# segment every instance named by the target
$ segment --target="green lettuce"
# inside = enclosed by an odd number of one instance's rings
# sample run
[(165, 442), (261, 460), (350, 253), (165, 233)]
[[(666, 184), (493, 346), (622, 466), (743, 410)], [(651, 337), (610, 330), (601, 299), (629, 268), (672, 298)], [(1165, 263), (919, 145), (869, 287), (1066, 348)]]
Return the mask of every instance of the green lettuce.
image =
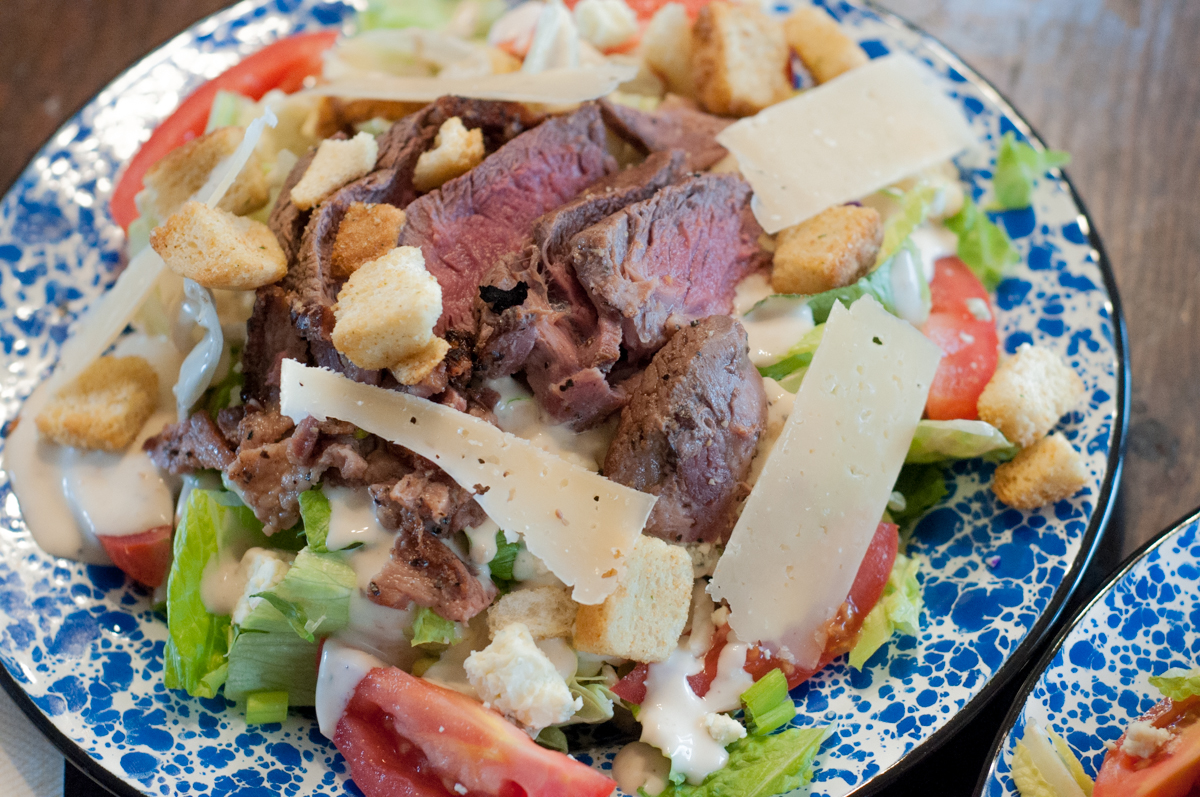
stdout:
[(315, 552), (324, 553), (328, 551), (326, 544), (331, 514), (331, 507), (327, 498), (319, 487), (314, 487), (300, 494), (298, 498), (299, 508), (305, 534), (309, 548)]
[(957, 255), (975, 274), (989, 292), (994, 291), (1009, 267), (1020, 260), (1020, 256), (1005, 231), (990, 220), (986, 214), (969, 198), (965, 198), (963, 206), (956, 215), (946, 220), (945, 226), (958, 236)]
[(514, 543), (509, 543), (506, 538), (503, 529), (496, 532), (497, 551), (488, 564), (492, 580), (502, 592), (507, 592), (515, 582), (513, 569), (516, 558), (523, 546), (523, 542), (519, 540)]
[(566, 724), (595, 724), (611, 720), (614, 715), (614, 704), (619, 704), (620, 698), (610, 689), (619, 681), (612, 667), (606, 666), (594, 676), (583, 676), (578, 673), (568, 679), (567, 683), (573, 697), (581, 698), (583, 704)]
[(899, 197), (900, 210), (885, 224), (883, 241), (876, 262), (882, 263), (902, 246), (916, 229), (926, 220), (933, 204), (937, 199), (938, 191), (935, 186), (922, 182)]
[(236, 634), (228, 655), (228, 676), (225, 686), (225, 698), (240, 701), (257, 692), (287, 692), (290, 705), (312, 705), (315, 698), (317, 638), (329, 636), (348, 624), (350, 595), (357, 588), (357, 577), (352, 567), (338, 554), (320, 553), (305, 549), (300, 552), (282, 580), (268, 592), (258, 593), (262, 600), (236, 629)]
[(250, 98), (237, 93), (225, 90), (219, 90), (214, 97), (207, 121), (205, 132), (211, 132), (219, 128), (231, 126), (245, 126), (258, 115), (257, 103)]
[(920, 618), (923, 606), (919, 583), (916, 577), (920, 564), (919, 557), (898, 554), (881, 598), (864, 619), (859, 638), (849, 655), (849, 664), (859, 671), (865, 662), (897, 632), (907, 635), (915, 635), (919, 632)]
[(941, 501), (948, 493), (943, 468), (937, 464), (903, 466), (893, 490), (903, 495), (905, 505), (903, 509), (891, 512), (892, 520), (903, 529)]
[(395, 28), (418, 27), (428, 29), (442, 29), (452, 20), (458, 4), (457, 0), (368, 0), (366, 8), (357, 14), (357, 25), (359, 32), (382, 28)]
[(779, 381), (800, 370), (808, 367), (823, 337), (825, 325), (820, 323), (803, 336), (800, 341), (790, 348), (779, 361), (770, 365), (757, 367), (761, 376)]
[(210, 416), (215, 419), (217, 414), (220, 410), (231, 406), (235, 398), (240, 398), (241, 388), (244, 383), (244, 377), (241, 366), (243, 347), (240, 343), (231, 343), (229, 350), (229, 367), (223, 379), (219, 382), (210, 386), (205, 392), (201, 400), (201, 405)]
[(463, 640), (464, 630), (462, 624), (444, 618), (431, 609), (424, 607), (418, 607), (415, 613), (412, 627), (413, 637), (411, 641), (411, 645), (424, 645), (428, 644), (447, 645), (454, 645)]
[(778, 734), (766, 736), (749, 736), (736, 742), (729, 747), (729, 760), (725, 767), (711, 774), (699, 785), (695, 786), (684, 783), (670, 784), (659, 797), (768, 797), (793, 791), (811, 780), (813, 771), (813, 761), (822, 743), (831, 731), (827, 728), (791, 728)]
[(1009, 461), (1021, 450), (1017, 445), (1010, 443), (1000, 431), (986, 422), (975, 420), (953, 420), (943, 421), (921, 420), (918, 424), (905, 463), (924, 464), (959, 459), (985, 457), (993, 461)]
[(1005, 210), (1028, 208), (1031, 204), (1032, 195), (1036, 181), (1049, 170), (1069, 164), (1071, 159), (1068, 153), (1056, 150), (1036, 150), (1031, 145), (1017, 141), (1014, 133), (1009, 131), (1002, 138), (993, 175), (993, 189), (995, 197), (994, 209)]
[(1155, 687), (1165, 696), (1177, 701), (1200, 695), (1200, 667), (1189, 670), (1179, 668), (1171, 668), (1159, 676), (1149, 676), (1149, 683)]

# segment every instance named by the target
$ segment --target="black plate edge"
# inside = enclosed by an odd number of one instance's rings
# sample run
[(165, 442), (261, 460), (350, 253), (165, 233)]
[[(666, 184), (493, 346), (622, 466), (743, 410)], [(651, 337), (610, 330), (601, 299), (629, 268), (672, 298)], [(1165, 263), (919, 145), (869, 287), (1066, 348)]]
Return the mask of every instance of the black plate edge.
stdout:
[[(1091, 561), (1110, 518), (1124, 460), (1129, 414), (1128, 398), (1131, 378), (1126, 325), (1111, 265), (1092, 218), (1069, 176), (1062, 170), (1061, 175), (1083, 217), (1087, 218), (1089, 243), (1099, 254), (1098, 263), (1109, 299), (1114, 348), (1120, 367), (1116, 394), (1117, 416), (1098, 502), (1080, 545), (1081, 555), (1061, 582), (1042, 616), (984, 688), (944, 725), (867, 783), (849, 793), (846, 797), (869, 797), (896, 783), (906, 772), (948, 741), (975, 717), (1036, 652), (1057, 621)], [(135, 788), (111, 772), (57, 728), (30, 698), (5, 667), (0, 666), (0, 686), (57, 749), (74, 765), (95, 782), (119, 797), (148, 797), (149, 793)], [(941, 40), (900, 15), (882, 7), (874, 0), (857, 0), (886, 23), (915, 32), (942, 49), (941, 55), (975, 86), (995, 95), (1009, 117), (1021, 123), (1032, 137), (1044, 145), (1042, 137), (1004, 95)], [(86, 99), (66, 117), (65, 126), (100, 94), (125, 77), (146, 60), (178, 45), (194, 28), (233, 12), (237, 3), (196, 21), (148, 53), (137, 57), (95, 95)], [(23, 169), (0, 194), (7, 194), (25, 174)], [(38, 148), (38, 152), (58, 133), (58, 129)], [(985, 784), (990, 768), (983, 773), (981, 784)], [(1023, 685), (1021, 698), (1028, 696)]]
[[(1098, 264), (1109, 299), (1114, 348), (1118, 364), (1116, 408), (1105, 475), (1092, 517), (1081, 541), (1080, 552), (1039, 619), (981, 691), (966, 703), (946, 724), (915, 746), (898, 761), (866, 783), (849, 793), (848, 797), (871, 797), (894, 785), (907, 772), (951, 739), (970, 723), (1009, 681), (1018, 675), (1036, 654), (1061, 618), (1061, 614), (1089, 566), (1111, 517), (1123, 466), (1130, 412), (1131, 369), (1128, 353), (1128, 334), (1114, 272), (1091, 215), (1070, 178), (1063, 170), (1062, 178), (1082, 216), (1087, 220), (1089, 245), (1098, 253)], [(942, 41), (905, 18), (880, 6), (876, 0), (859, 0), (887, 24), (915, 32), (936, 45), (940, 55), (972, 84), (993, 95), (1007, 116), (1024, 127), (1028, 135), (1045, 146), (1043, 139), (1007, 97)]]
[(1148, 554), (1164, 544), (1184, 526), (1200, 519), (1200, 507), (1192, 510), (1157, 534), (1133, 552), (1118, 566), (1116, 570), (1080, 608), (1075, 612), (1058, 633), (1021, 687), (994, 741), (988, 765), (982, 772), (974, 793), (975, 797), (980, 797), (991, 779), (1008, 736), (1025, 707), (1029, 697), (1044, 672), (1061, 649), (1066, 639), (1086, 614), (1090, 611)]

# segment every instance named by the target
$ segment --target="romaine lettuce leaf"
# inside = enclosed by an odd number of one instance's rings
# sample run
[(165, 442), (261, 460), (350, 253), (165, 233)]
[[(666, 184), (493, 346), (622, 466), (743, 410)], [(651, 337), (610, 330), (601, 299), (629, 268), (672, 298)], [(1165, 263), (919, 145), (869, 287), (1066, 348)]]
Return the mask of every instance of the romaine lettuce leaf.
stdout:
[[(1043, 728), (1033, 719), (1027, 722), (1024, 738), (1016, 744), (1013, 756), (1011, 775), (1021, 797), (1077, 797), (1081, 794), (1090, 797), (1094, 786), (1076, 755), (1058, 734)], [(1037, 760), (1043, 761), (1047, 771), (1039, 768)]]
[(299, 509), (309, 548), (313, 551), (319, 553), (327, 552), (326, 542), (328, 534), (331, 511), (331, 507), (327, 498), (319, 487), (314, 487), (300, 494), (298, 498)]
[(453, 17), (458, 4), (457, 0), (420, 0), (416, 3), (412, 0), (367, 0), (366, 8), (357, 14), (357, 27), (359, 31), (364, 31), (382, 28), (399, 28), (416, 27), (430, 29), (439, 29), (445, 27)]
[(413, 636), (410, 644), (415, 645), (435, 644), (440, 645), (454, 645), (463, 640), (464, 630), (462, 624), (444, 618), (431, 609), (424, 607), (418, 607), (415, 612), (412, 628)]
[(1010, 443), (1000, 431), (986, 422), (975, 420), (953, 420), (943, 421), (921, 420), (918, 425), (905, 461), (909, 464), (924, 464), (959, 459), (986, 457), (991, 461), (1009, 461), (1020, 451), (1019, 446)]
[(884, 228), (884, 237), (876, 262), (882, 263), (902, 246), (916, 229), (926, 220), (933, 204), (938, 196), (938, 188), (928, 183), (922, 182), (906, 192), (899, 198), (900, 208), (898, 213), (888, 220)]
[(697, 787), (685, 783), (669, 785), (659, 797), (769, 797), (790, 792), (811, 780), (814, 758), (831, 730), (827, 728), (790, 728), (778, 734), (766, 736), (749, 736), (736, 742), (728, 748), (730, 757), (725, 767), (711, 774)]
[(979, 279), (989, 292), (994, 291), (1004, 277), (1008, 267), (1019, 261), (1020, 257), (1005, 231), (990, 220), (969, 197), (964, 199), (964, 205), (956, 215), (946, 220), (945, 226), (958, 236), (957, 254)]
[(859, 638), (849, 655), (849, 664), (859, 671), (865, 662), (897, 632), (907, 635), (918, 634), (923, 603), (916, 575), (920, 565), (920, 558), (898, 554), (881, 598), (864, 619)]
[(1149, 683), (1155, 687), (1165, 696), (1177, 701), (1200, 695), (1200, 667), (1189, 670), (1178, 668), (1173, 668), (1165, 671), (1161, 676), (1149, 676)]
[(1009, 131), (1002, 138), (993, 175), (993, 190), (996, 198), (993, 208), (1001, 210), (1022, 209), (1030, 206), (1035, 182), (1049, 170), (1069, 164), (1071, 159), (1068, 153), (1057, 150), (1037, 150), (1027, 143), (1018, 142), (1013, 132)]
[(523, 546), (523, 542), (519, 540), (514, 543), (507, 542), (504, 530), (498, 530), (496, 536), (497, 552), (488, 564), (492, 580), (503, 593), (509, 590), (515, 581), (513, 570), (514, 563)]
[(940, 501), (948, 492), (942, 467), (936, 464), (920, 465), (904, 465), (893, 489), (905, 497), (905, 507), (898, 511), (892, 511), (892, 520), (903, 529)]
[(583, 704), (566, 724), (595, 724), (611, 720), (614, 715), (614, 704), (620, 703), (620, 698), (611, 689), (619, 679), (611, 666), (606, 666), (595, 676), (582, 676), (577, 673), (566, 681), (573, 697), (582, 698)]
[(799, 370), (808, 367), (823, 337), (825, 328), (824, 324), (819, 324), (803, 336), (800, 341), (790, 348), (781, 360), (770, 365), (757, 367), (762, 377), (774, 379), (778, 381)]

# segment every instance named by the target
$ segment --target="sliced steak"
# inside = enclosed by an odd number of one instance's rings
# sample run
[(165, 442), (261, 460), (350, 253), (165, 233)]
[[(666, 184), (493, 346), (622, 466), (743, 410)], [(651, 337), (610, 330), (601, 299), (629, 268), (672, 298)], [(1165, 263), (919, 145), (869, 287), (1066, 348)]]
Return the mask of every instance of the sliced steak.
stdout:
[(309, 347), (294, 325), (288, 295), (279, 285), (267, 285), (257, 290), (252, 314), (247, 325), (247, 340), (242, 359), (244, 382), (242, 394), (245, 401), (256, 400), (264, 404), (278, 400), (282, 359), (293, 359), (307, 364)]
[[(310, 215), (309, 211), (300, 209), (291, 201), (291, 190), (300, 180), (311, 164), (316, 152), (315, 147), (297, 161), (289, 173), (284, 183), (268, 218), (268, 225), (276, 237), (289, 262), (295, 257), (300, 245), (300, 240)], [(341, 135), (336, 138), (343, 139), (345, 135)]]
[(423, 530), (405, 530), (399, 534), (389, 561), (370, 583), (366, 591), (369, 598), (376, 603), (397, 608), (407, 607), (412, 602), (434, 610), (444, 618), (459, 622), (466, 622), (489, 606), (495, 593), (494, 587), (484, 585), (458, 556), (437, 537)]
[(535, 219), (577, 195), (580, 191), (616, 169), (615, 160), (605, 151), (605, 132), (597, 106), (587, 105), (570, 115), (554, 118), (512, 140), (470, 171), (417, 200), (406, 208), (407, 219), (399, 243), (422, 248), (426, 267), (438, 280), (442, 288), (443, 314), (435, 331), (438, 335), (448, 328), (474, 332), (476, 325), (474, 306), (482, 276), (504, 257), (520, 250), (529, 237)]
[(158, 435), (148, 438), (142, 446), (156, 466), (174, 475), (181, 475), (203, 469), (224, 470), (234, 461), (235, 457), (220, 429), (206, 413), (202, 411), (195, 413), (185, 421), (168, 425)]
[(761, 230), (750, 210), (751, 187), (739, 176), (731, 174), (701, 174), (664, 188), (648, 200), (634, 204), (579, 233), (570, 241), (571, 261), (578, 278), (598, 308), (614, 310), (622, 319), (623, 345), (632, 362), (644, 361), (663, 345), (677, 326), (698, 317), (730, 313), (736, 283), (764, 264), (766, 256), (757, 244)]
[(655, 112), (649, 113), (603, 99), (599, 103), (607, 126), (619, 137), (646, 153), (680, 149), (687, 153), (687, 167), (690, 172), (706, 170), (724, 158), (729, 152), (716, 141), (716, 136), (735, 120), (709, 115), (684, 102), (667, 102)]
[(484, 522), (486, 516), (473, 498), (473, 494), (458, 485), (443, 471), (430, 463), (421, 461), (415, 469), (398, 479), (372, 484), (370, 492), (375, 504), (377, 518), (384, 527), (393, 530), (406, 529), (421, 529), (430, 533), (447, 536)]
[(744, 481), (767, 418), (767, 402), (761, 378), (747, 356), (747, 336), (741, 325), (728, 316), (715, 315), (682, 327), (654, 357), (633, 387), (631, 399), (622, 411), (618, 430), (604, 462), (604, 475), (615, 481), (659, 497), (645, 528), (645, 532), (673, 542), (726, 542), (735, 522), (738, 504), (749, 491)]

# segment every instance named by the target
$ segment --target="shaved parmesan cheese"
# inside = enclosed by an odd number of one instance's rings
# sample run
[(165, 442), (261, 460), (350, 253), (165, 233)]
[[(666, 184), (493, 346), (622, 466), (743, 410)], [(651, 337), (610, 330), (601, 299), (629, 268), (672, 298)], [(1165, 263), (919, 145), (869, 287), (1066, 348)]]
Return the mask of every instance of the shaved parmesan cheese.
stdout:
[(622, 486), (547, 452), (480, 419), (424, 399), (357, 383), (331, 371), (306, 367), (292, 360), (283, 360), (281, 375), (281, 411), (298, 422), (309, 415), (322, 420), (331, 417), (346, 421), (404, 447), (438, 464), (458, 483), (473, 493), (485, 513), (507, 531), (520, 531), (530, 552), (541, 559), (560, 580), (574, 588), (573, 599), (580, 604), (599, 604), (613, 592), (657, 497)]
[(636, 67), (608, 63), (601, 65), (573, 68), (554, 68), (535, 73), (519, 72), (473, 77), (398, 77), (338, 80), (309, 89), (307, 93), (351, 99), (369, 99), (414, 102), (430, 102), (445, 95), (502, 101), (568, 104), (593, 100), (611, 93), (620, 84), (634, 78), (637, 72)]
[(826, 208), (863, 197), (930, 166), (948, 159), (974, 144), (974, 138), (959, 109), (934, 83), (930, 71), (909, 55), (896, 53), (849, 71), (831, 81), (727, 127), (716, 139), (736, 157), (741, 171), (754, 189), (753, 209), (757, 220), (771, 234), (810, 218)]
[(889, 314), (870, 297), (857, 300), (849, 311), (836, 303), (829, 317), (823, 341), (814, 356), (786, 424), (740, 516), (708, 591), (716, 598), (729, 601), (731, 626), (739, 639), (760, 641), (803, 668), (815, 668), (826, 644), (826, 626), (845, 599), (886, 506), (922, 412), (941, 352), (913, 326)]

